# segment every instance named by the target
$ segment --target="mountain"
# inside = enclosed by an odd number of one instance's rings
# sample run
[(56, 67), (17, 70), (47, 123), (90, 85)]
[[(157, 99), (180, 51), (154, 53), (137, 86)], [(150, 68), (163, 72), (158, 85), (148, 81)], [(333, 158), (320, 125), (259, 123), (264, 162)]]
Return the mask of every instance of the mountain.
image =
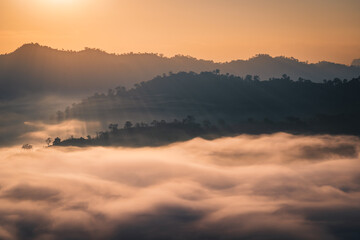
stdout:
[(69, 107), (63, 112), (59, 111), (56, 116), (57, 120), (70, 119), (74, 118), (89, 121), (93, 120), (102, 122), (106, 125), (110, 122), (123, 122), (127, 120), (148, 122), (157, 119), (171, 120), (188, 115), (192, 115), (201, 120), (207, 119), (212, 121), (220, 119), (224, 119), (229, 122), (243, 121), (249, 118), (260, 120), (266, 118), (278, 121), (290, 116), (304, 118), (310, 118), (322, 115), (360, 115), (360, 77), (349, 80), (334, 79), (321, 83), (315, 83), (308, 80), (302, 80), (294, 81), (285, 75), (281, 78), (274, 78), (260, 82), (257, 78), (243, 78), (230, 75), (222, 75), (216, 72), (203, 72), (199, 74), (192, 72), (181, 72), (170, 76), (157, 77), (150, 81), (143, 82), (132, 89), (117, 88), (113, 90), (109, 90), (107, 94), (95, 94)]
[(327, 62), (322, 62), (315, 64), (308, 64), (292, 58), (280, 57), (272, 57), (268, 55), (258, 55), (248, 60), (242, 60), (220, 63), (179, 55), (169, 58), (157, 54), (147, 53), (132, 53), (119, 55), (107, 53), (98, 49), (86, 48), (81, 52), (58, 50), (32, 43), (23, 45), (12, 53), (0, 55), (0, 98), (5, 99), (17, 98), (28, 94), (35, 95), (51, 94), (64, 95), (85, 95), (97, 91), (103, 91), (120, 85), (130, 87), (137, 83), (151, 79), (155, 76), (170, 72), (191, 71), (199, 73), (203, 71), (211, 71), (218, 68), (221, 72), (240, 76), (251, 75), (257, 75), (263, 80), (273, 77), (279, 77), (284, 73), (295, 79), (300, 78), (309, 79), (316, 82), (320, 82), (324, 79), (343, 78), (349, 79), (360, 75), (360, 68)]

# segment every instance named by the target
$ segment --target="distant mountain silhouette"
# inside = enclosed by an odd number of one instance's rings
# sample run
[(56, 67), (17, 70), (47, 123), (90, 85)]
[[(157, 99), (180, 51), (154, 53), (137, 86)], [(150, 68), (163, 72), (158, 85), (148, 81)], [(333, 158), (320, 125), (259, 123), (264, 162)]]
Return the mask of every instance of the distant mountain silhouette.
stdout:
[(201, 60), (187, 56), (179, 55), (169, 58), (157, 54), (147, 53), (132, 53), (119, 55), (107, 53), (101, 50), (87, 48), (81, 52), (58, 50), (36, 44), (26, 44), (11, 53), (0, 55), (0, 99), (9, 99), (23, 96), (27, 94), (47, 94), (56, 93), (60, 95), (88, 94), (97, 91), (104, 91), (115, 86), (121, 85), (127, 87), (140, 82), (168, 72), (191, 71), (198, 72), (218, 69), (222, 72), (240, 76), (251, 75), (257, 75), (263, 80), (273, 77), (279, 77), (284, 73), (295, 79), (300, 77), (320, 83), (324, 79), (333, 79), (334, 77), (351, 79), (360, 75), (360, 68), (327, 62), (322, 62), (315, 64), (308, 64), (297, 60), (293, 58), (279, 57), (274, 58), (268, 55), (258, 55), (248, 60), (239, 60), (223, 63), (216, 63), (212, 61)]

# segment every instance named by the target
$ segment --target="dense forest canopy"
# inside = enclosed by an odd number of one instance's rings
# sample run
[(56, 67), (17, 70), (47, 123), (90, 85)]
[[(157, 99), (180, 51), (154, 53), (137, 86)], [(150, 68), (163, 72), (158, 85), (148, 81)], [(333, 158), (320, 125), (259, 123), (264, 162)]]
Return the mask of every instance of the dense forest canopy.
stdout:
[(218, 69), (212, 72), (203, 72), (199, 74), (192, 72), (183, 72), (155, 77), (153, 80), (136, 84), (134, 88), (128, 90), (124, 87), (118, 87), (110, 90), (106, 93), (97, 93), (69, 107), (64, 111), (59, 111), (56, 115), (56, 120), (61, 120), (75, 118), (79, 119), (112, 120), (122, 120), (149, 121), (155, 119), (162, 119), (171, 120), (176, 117), (180, 118), (187, 115), (193, 115), (200, 119), (214, 119), (223, 118), (229, 121), (235, 121), (250, 118), (261, 119), (267, 117), (275, 120), (289, 116), (304, 117), (309, 117), (322, 114), (358, 114), (360, 107), (360, 78), (326, 80), (322, 83), (317, 83), (300, 78), (295, 81), (285, 74), (280, 78), (274, 78), (264, 81), (259, 81), (259, 77), (249, 75), (242, 77), (226, 74), (220, 74)]
[[(116, 145), (136, 147), (141, 146), (157, 146), (190, 139), (196, 137), (211, 139), (224, 136), (233, 136), (239, 134), (257, 134), (281, 132), (288, 132), (294, 134), (341, 134), (360, 135), (360, 77), (349, 80), (336, 78), (332, 80), (326, 80), (322, 83), (317, 83), (301, 78), (295, 81), (285, 74), (280, 78), (274, 78), (264, 81), (260, 81), (258, 76), (247, 75), (243, 78), (228, 74), (222, 75), (218, 69), (211, 72), (203, 72), (199, 74), (192, 72), (183, 72), (155, 77), (153, 80), (141, 83), (128, 90), (124, 87), (109, 89), (107, 93), (97, 93), (67, 108), (64, 112), (58, 111), (55, 119), (59, 121), (76, 118), (86, 121), (93, 120), (103, 122), (105, 130), (100, 129), (95, 136), (65, 139), (55, 138), (53, 145), (58, 146), (77, 146)], [(185, 118), (180, 118), (187, 113), (192, 113)], [(119, 123), (124, 125), (119, 129)]]

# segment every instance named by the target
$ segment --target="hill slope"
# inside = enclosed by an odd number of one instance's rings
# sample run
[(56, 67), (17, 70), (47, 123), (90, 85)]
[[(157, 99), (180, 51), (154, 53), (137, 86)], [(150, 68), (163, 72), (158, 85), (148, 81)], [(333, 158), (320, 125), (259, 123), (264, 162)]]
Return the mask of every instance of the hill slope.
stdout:
[(261, 119), (268, 117), (274, 119), (280, 119), (288, 116), (305, 117), (312, 117), (321, 114), (359, 114), (360, 104), (360, 77), (349, 81), (337, 79), (323, 83), (314, 83), (308, 80), (294, 81), (285, 75), (281, 78), (275, 78), (265, 81), (259, 81), (255, 79), (244, 79), (240, 77), (222, 75), (212, 72), (202, 72), (201, 74), (181, 72), (164, 77), (157, 77), (150, 81), (144, 82), (129, 90), (118, 88), (110, 91), (106, 94), (96, 94), (76, 104), (62, 112), (58, 112), (58, 119), (78, 118), (84, 120), (93, 119), (103, 121), (125, 120), (140, 121), (147, 121), (155, 119), (164, 119), (169, 120), (182, 117), (190, 114), (203, 119), (213, 119), (223, 118), (236, 121), (240, 119), (254, 118)]
[(223, 73), (228, 73), (240, 76), (251, 75), (258, 75), (263, 80), (273, 77), (279, 77), (284, 73), (295, 79), (302, 77), (319, 83), (324, 79), (332, 79), (336, 77), (350, 79), (360, 75), (360, 67), (350, 66), (326, 62), (322, 62), (315, 64), (308, 64), (292, 58), (278, 57), (274, 58), (268, 55), (259, 55), (248, 60), (240, 60), (224, 63), (216, 63), (212, 61), (201, 60), (185, 56), (177, 56), (168, 58), (155, 54), (125, 54), (121, 55), (109, 54), (97, 49), (87, 49), (78, 52), (58, 50), (36, 44), (26, 44), (9, 54), (0, 55), (0, 95), (3, 100), (30, 94), (49, 94), (54, 93), (59, 95), (88, 94), (97, 91), (104, 91), (119, 85), (129, 87), (136, 83), (170, 72), (189, 71), (198, 72), (219, 69)]

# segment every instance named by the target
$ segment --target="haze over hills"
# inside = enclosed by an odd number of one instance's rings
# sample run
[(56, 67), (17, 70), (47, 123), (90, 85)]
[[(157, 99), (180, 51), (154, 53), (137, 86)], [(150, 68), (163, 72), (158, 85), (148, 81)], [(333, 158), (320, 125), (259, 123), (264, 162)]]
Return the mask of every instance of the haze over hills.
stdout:
[(87, 48), (80, 52), (59, 50), (37, 44), (25, 44), (12, 53), (0, 55), (0, 95), (2, 99), (8, 99), (20, 97), (30, 93), (34, 95), (52, 94), (65, 95), (87, 95), (96, 91), (102, 91), (119, 86), (131, 87), (136, 83), (149, 80), (158, 75), (170, 72), (188, 71), (200, 72), (218, 69), (223, 73), (233, 74), (239, 76), (258, 75), (262, 81), (274, 77), (279, 77), (286, 73), (294, 79), (302, 78), (309, 79), (315, 82), (321, 82), (325, 79), (332, 79), (336, 77), (343, 79), (350, 79), (360, 75), (360, 67), (350, 66), (328, 62), (321, 62), (314, 64), (301, 62), (294, 58), (274, 57), (262, 54), (246, 60), (235, 60), (230, 62), (220, 63), (179, 55), (169, 58), (161, 55), (149, 53), (132, 53), (119, 55), (107, 53), (98, 49)]
[[(323, 79), (338, 79), (332, 83), (337, 84), (345, 78), (349, 80), (360, 77), (360, 67), (325, 62), (309, 64), (290, 58), (259, 55), (248, 60), (240, 60), (223, 63), (201, 60), (186, 56), (177, 56), (169, 58), (156, 54), (109, 54), (98, 49), (86, 49), (78, 52), (58, 50), (36, 44), (25, 44), (14, 52), (0, 56), (0, 126), (7, 126), (0, 128), (0, 144), (10, 144), (28, 131), (32, 131), (34, 127), (26, 123), (37, 121), (45, 121), (58, 110), (62, 110), (76, 102), (69, 110), (70, 115), (64, 111), (59, 117), (100, 120), (105, 128), (110, 121), (150, 121), (156, 119), (165, 119), (182, 118), (189, 114), (210, 119), (226, 118), (229, 112), (233, 112), (229, 118), (234, 119), (252, 117), (260, 119), (264, 117), (281, 118), (289, 115), (302, 116), (320, 113), (338, 114), (343, 111), (331, 111), (341, 109), (349, 102), (344, 102), (342, 96), (354, 97), (357, 93), (342, 92), (343, 87), (335, 88), (336, 96), (331, 95), (333, 87), (320, 87), (314, 84), (296, 83), (284, 83), (279, 85), (274, 82), (259, 84), (257, 80), (267, 80), (274, 77), (280, 79), (284, 72), (295, 81), (300, 77), (316, 82), (323, 82)], [(121, 88), (108, 92), (118, 86), (133, 87), (136, 83), (134, 88), (127, 91)], [(255, 76), (252, 82), (248, 83), (249, 78), (248, 74)], [(311, 99), (306, 94), (303, 89), (311, 91)], [(91, 98), (85, 98), (96, 93), (106, 92), (106, 94), (96, 94)], [(219, 69), (220, 73), (214, 73), (214, 69)], [(320, 98), (323, 104), (316, 104)], [(298, 105), (290, 105), (289, 100)], [(358, 101), (350, 106), (358, 106)], [(297, 93), (298, 85), (302, 90)], [(112, 97), (120, 92), (120, 96)], [(78, 103), (84, 98), (85, 102)], [(248, 95), (252, 91), (253, 95)]]
[(239, 121), (271, 119), (277, 121), (285, 119), (290, 116), (303, 119), (316, 118), (322, 115), (345, 115), (352, 119), (359, 116), (360, 102), (360, 77), (349, 80), (331, 79), (325, 83), (314, 83), (309, 80), (292, 81), (286, 74), (281, 78), (274, 78), (263, 81), (250, 77), (244, 78), (220, 74), (215, 72), (203, 72), (199, 74), (182, 72), (161, 77), (157, 77), (152, 80), (138, 84), (132, 89), (118, 88), (110, 90), (106, 93), (96, 94), (74, 104), (63, 112), (59, 111), (56, 115), (57, 120), (79, 119), (85, 121), (101, 121), (106, 128), (110, 122), (125, 122), (126, 120), (151, 122), (153, 119), (171, 121), (175, 118), (179, 119), (190, 114), (200, 120), (208, 120), (215, 122), (221, 119), (234, 123)]

